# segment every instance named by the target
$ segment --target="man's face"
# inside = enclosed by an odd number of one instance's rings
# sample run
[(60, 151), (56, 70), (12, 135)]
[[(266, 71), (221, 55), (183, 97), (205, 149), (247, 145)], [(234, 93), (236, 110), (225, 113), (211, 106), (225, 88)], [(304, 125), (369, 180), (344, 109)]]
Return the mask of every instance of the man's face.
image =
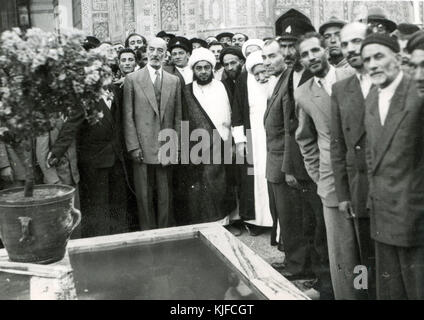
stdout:
[(387, 29), (386, 26), (379, 21), (371, 20), (369, 20), (367, 26), (368, 30), (372, 33), (379, 33), (386, 34), (390, 34)]
[(162, 39), (168, 44), (171, 39), (170, 37), (166, 36), (162, 37)]
[(295, 63), (299, 60), (299, 55), (297, 50), (296, 49), (295, 45), (295, 41), (285, 40), (280, 40), (279, 42), (281, 51), (284, 57), (285, 62), (289, 67), (293, 67)]
[(232, 80), (236, 80), (239, 75), (240, 75), (242, 68), (242, 62), (239, 57), (236, 56), (231, 54), (226, 54), (223, 58), (223, 65), (226, 73)]
[(410, 62), (409, 60), (410, 71), (413, 78), (416, 83), (418, 91), (418, 93), (420, 97), (424, 97), (424, 50), (420, 49), (417, 49), (412, 52)]
[(113, 47), (117, 54), (118, 52), (125, 48), (124, 47), (123, 45), (119, 43), (120, 44), (117, 44), (113, 45)]
[(313, 75), (320, 76), (329, 68), (329, 63), (328, 63), (326, 50), (322, 47), (318, 38), (313, 37), (305, 40), (300, 43), (299, 48), (300, 57), (301, 61), (305, 68), (309, 70)]
[(219, 57), (221, 52), (223, 48), (221, 45), (214, 45), (209, 48), (209, 49), (214, 55), (216, 59), (217, 63), (219, 63), (220, 62)]
[(133, 72), (136, 66), (136, 59), (133, 53), (129, 53), (125, 52), (126, 53), (122, 53), (119, 60), (119, 67), (121, 71), (124, 75), (126, 75)]
[(366, 70), (369, 74), (373, 83), (381, 88), (387, 87), (397, 76), (400, 71), (400, 56), (395, 53), (387, 47), (382, 45), (373, 43), (365, 46), (362, 51), (362, 59)]
[(147, 49), (147, 53), (148, 61), (149, 65), (156, 69), (159, 69), (164, 61), (167, 50), (166, 49), (166, 42), (163, 40), (159, 38), (155, 38), (149, 42)]
[(274, 42), (269, 45), (264, 47), (262, 53), (262, 57), (264, 61), (264, 66), (269, 75), (273, 75), (277, 76), (281, 74), (284, 70), (286, 67), (286, 65), (284, 61), (284, 58), (281, 52), (279, 44), (276, 42)]
[(241, 48), (246, 41), (246, 39), (244, 35), (242, 34), (235, 34), (232, 39), (232, 45), (235, 46), (239, 47)]
[(187, 66), (189, 58), (190, 58), (190, 54), (183, 49), (176, 47), (178, 48), (173, 48), (171, 52), (171, 59), (172, 63), (178, 67), (183, 68)]
[(366, 30), (348, 26), (341, 31), (341, 48), (343, 55), (351, 66), (356, 69), (362, 68), (363, 64), (360, 51), (362, 42), (365, 38), (366, 34)]
[(406, 40), (398, 39), (399, 47), (400, 47), (401, 63), (401, 67), (403, 71), (409, 74), (410, 72), (409, 63), (411, 56), (408, 52), (406, 48), (406, 47), (408, 40)]
[(331, 26), (333, 27), (329, 27), (323, 32), (323, 36), (325, 40), (325, 45), (328, 50), (330, 57), (337, 57), (342, 55), (341, 47), (340, 34), (341, 28), (336, 26)]
[(252, 72), (255, 78), (255, 80), (262, 84), (267, 83), (269, 79), (269, 75), (267, 73), (265, 68), (263, 64), (259, 64), (255, 66), (254, 66), (252, 70)]
[(142, 38), (141, 37), (137, 35), (134, 35), (130, 37), (128, 42), (129, 44), (129, 48), (130, 48), (135, 51), (139, 48), (144, 46), (144, 42)]
[(231, 37), (222, 37), (219, 42), (223, 44), (231, 45), (232, 41)]
[(205, 85), (211, 82), (213, 78), (213, 73), (212, 66), (209, 62), (205, 61), (199, 61), (194, 65), (193, 70), (193, 79), (199, 83), (197, 84), (204, 85)]
[(255, 45), (250, 45), (246, 48), (245, 52), (246, 58), (252, 53), (258, 51), (262, 50), (261, 49), (259, 46)]

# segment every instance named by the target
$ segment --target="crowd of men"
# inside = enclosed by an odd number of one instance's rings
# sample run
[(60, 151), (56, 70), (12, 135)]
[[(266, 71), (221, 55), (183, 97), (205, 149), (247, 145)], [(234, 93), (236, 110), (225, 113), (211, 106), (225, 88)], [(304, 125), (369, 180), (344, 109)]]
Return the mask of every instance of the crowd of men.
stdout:
[[(347, 22), (334, 17), (321, 25), (317, 32), (307, 17), (291, 9), (282, 22), (283, 33), (274, 38), (251, 39), (245, 34), (224, 32), (215, 37), (188, 39), (162, 32), (148, 41), (141, 34), (130, 34), (124, 44), (101, 43), (95, 37), (88, 37), (83, 47), (87, 50), (103, 46), (110, 54), (110, 64), (115, 74), (115, 81), (98, 105), (105, 116), (95, 125), (88, 125), (82, 112), (71, 115), (46, 136), (37, 138), (37, 158), (45, 183), (73, 184), (78, 190), (76, 204), (82, 211), (82, 224), (78, 236), (86, 237), (207, 222), (220, 222), (238, 235), (245, 227), (253, 237), (271, 227), (271, 243), (284, 252), (285, 260), (272, 265), (290, 280), (311, 279), (311, 290), (319, 291), (320, 299), (424, 299), (424, 32), (414, 25), (406, 23), (396, 24), (378, 10), (370, 10), (366, 21)], [(1, 143), (0, 154), (2, 188), (22, 185), (24, 177), (18, 151)]]

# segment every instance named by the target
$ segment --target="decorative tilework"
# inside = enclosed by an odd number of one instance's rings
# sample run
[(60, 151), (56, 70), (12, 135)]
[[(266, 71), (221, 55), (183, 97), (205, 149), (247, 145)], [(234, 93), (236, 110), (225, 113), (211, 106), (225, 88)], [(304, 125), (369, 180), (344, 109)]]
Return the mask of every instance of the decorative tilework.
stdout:
[(107, 11), (108, 9), (108, 0), (92, 0), (92, 7), (93, 11)]

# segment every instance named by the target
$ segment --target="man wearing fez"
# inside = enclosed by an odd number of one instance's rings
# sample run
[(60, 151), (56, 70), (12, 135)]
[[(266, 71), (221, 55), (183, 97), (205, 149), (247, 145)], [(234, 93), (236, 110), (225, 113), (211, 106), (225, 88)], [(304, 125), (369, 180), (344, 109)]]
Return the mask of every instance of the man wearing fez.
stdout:
[[(375, 86), (370, 92), (366, 100), (365, 118), (366, 144), (366, 153), (369, 181), (369, 202), (371, 222), (371, 236), (375, 241), (377, 284), (377, 298), (382, 300), (417, 299), (424, 299), (424, 158), (424, 105), (417, 89), (417, 83), (401, 70), (400, 48), (396, 39), (386, 35), (372, 34), (362, 42), (361, 52), (363, 63)], [(422, 48), (422, 44), (410, 47), (414, 56), (414, 48)]]
[(171, 54), (171, 66), (164, 67), (164, 70), (179, 77), (181, 82), (181, 86), (183, 87), (187, 84), (191, 83), (193, 78), (193, 74), (191, 68), (187, 65), (192, 51), (192, 46), (189, 40), (184, 37), (177, 36), (170, 41), (168, 45), (168, 50)]
[[(216, 59), (212, 52), (204, 48), (199, 48), (194, 50), (188, 63), (193, 70), (193, 82), (183, 88), (183, 120), (184, 130), (188, 129), (187, 137), (183, 137), (181, 148), (181, 164), (184, 169), (185, 174), (179, 181), (179, 188), (176, 196), (180, 202), (179, 213), (176, 218), (178, 224), (182, 225), (218, 221), (225, 225), (229, 223), (229, 215), (236, 209), (236, 201), (234, 191), (228, 180), (227, 164), (231, 163), (232, 154), (231, 129), (231, 109), (229, 97), (223, 83), (213, 78), (213, 70), (216, 63)], [(198, 138), (194, 140), (188, 138), (194, 135)]]
[(233, 33), (229, 32), (225, 32), (218, 34), (216, 37), (217, 40), (225, 46), (231, 46), (232, 42), (232, 38), (234, 35)]
[[(350, 221), (353, 232), (346, 234), (347, 243), (352, 244), (345, 249), (354, 252), (360, 257), (361, 265), (366, 266), (368, 271), (368, 299), (375, 299), (375, 266), (374, 243), (370, 237), (369, 213), (366, 206), (368, 193), (368, 184), (365, 154), (365, 129), (364, 125), (365, 101), (371, 86), (371, 81), (364, 68), (360, 53), (361, 45), (366, 36), (367, 25), (359, 22), (355, 22), (345, 25), (341, 32), (341, 49), (350, 66), (355, 69), (355, 74), (348, 78), (336, 83), (333, 87), (332, 101), (331, 106), (332, 110), (331, 119), (331, 141), (330, 150), (339, 209)], [(347, 239), (348, 235), (352, 234), (353, 238)]]
[[(147, 45), (148, 63), (146, 67), (127, 76), (124, 83), (124, 106), (123, 114), (124, 132), (127, 150), (130, 154), (133, 163), (134, 181), (137, 200), (139, 222), (141, 230), (170, 227), (174, 224), (172, 204), (172, 170), (169, 164), (176, 164), (179, 150), (179, 141), (181, 114), (181, 84), (179, 78), (167, 72), (163, 72), (162, 65), (167, 48), (166, 42), (159, 38), (152, 38)], [(171, 139), (169, 143), (171, 154), (166, 153), (169, 149), (162, 148), (164, 144), (163, 137), (159, 134), (165, 129), (177, 133), (175, 139)]]
[(351, 75), (344, 69), (337, 69), (330, 64), (327, 59), (327, 53), (324, 40), (320, 34), (311, 32), (302, 36), (298, 42), (301, 62), (314, 76), (295, 90), (294, 94), (299, 123), (296, 133), (296, 140), (300, 147), (308, 174), (317, 185), (317, 191), (322, 200), (323, 206), (324, 219), (326, 228), (330, 267), (332, 281), (335, 299), (357, 299), (357, 291), (354, 287), (354, 267), (361, 263), (355, 252), (348, 250), (346, 239), (352, 239), (354, 231), (351, 227), (351, 223), (338, 208), (338, 201), (335, 189), (334, 173), (331, 164), (330, 152), (331, 130), (330, 126), (331, 110), (331, 92), (333, 84)]
[(335, 17), (331, 17), (331, 18), (319, 27), (319, 32), (324, 38), (325, 42), (325, 46), (328, 51), (329, 58), (328, 59), (330, 63), (336, 68), (342, 68), (346, 67), (349, 68), (349, 64), (344, 57), (341, 49), (340, 40), (340, 32), (346, 22)]
[(250, 39), (249, 38), (246, 34), (240, 33), (235, 33), (232, 38), (232, 45), (241, 48), (246, 41)]
[(391, 34), (397, 37), (397, 40), (399, 44), (400, 50), (400, 54), (402, 58), (401, 67), (404, 72), (411, 76), (411, 74), (409, 74), (410, 68), (409, 70), (409, 65), (410, 55), (406, 47), (408, 41), (414, 33), (420, 30), (419, 27), (413, 24), (407, 23), (401, 23), (397, 26), (397, 30), (396, 30)]

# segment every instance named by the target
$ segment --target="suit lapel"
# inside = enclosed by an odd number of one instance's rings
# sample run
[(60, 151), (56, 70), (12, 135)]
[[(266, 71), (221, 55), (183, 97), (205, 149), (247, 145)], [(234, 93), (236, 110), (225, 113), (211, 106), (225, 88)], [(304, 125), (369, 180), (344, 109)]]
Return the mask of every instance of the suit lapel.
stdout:
[(154, 90), (153, 84), (147, 67), (145, 67), (140, 73), (139, 80), (138, 80), (144, 90), (143, 91), (148, 100), (149, 100), (150, 104), (156, 113), (158, 115), (159, 115), (159, 111), (155, 95)]
[(164, 116), (166, 107), (168, 103), (169, 98), (171, 94), (171, 87), (172, 83), (171, 79), (167, 73), (163, 71), (161, 97), (160, 109), (161, 121), (162, 121)]
[(351, 124), (352, 129), (352, 133), (354, 137), (353, 143), (356, 144), (362, 137), (365, 133), (364, 123), (365, 105), (365, 100), (362, 93), (359, 80), (356, 75), (354, 75), (345, 87), (347, 91), (346, 101), (349, 101), (348, 108), (348, 112), (351, 116), (353, 120)]
[(312, 100), (313, 102), (317, 107), (319, 109), (327, 116), (328, 116), (330, 120), (331, 113), (331, 109), (330, 105), (331, 101), (330, 102), (330, 97), (326, 91), (322, 88), (317, 85), (314, 78), (313, 78), (309, 81), (311, 81), (311, 90), (313, 98)]
[[(407, 113), (407, 110), (405, 110), (405, 100), (407, 96), (409, 81), (404, 76), (394, 94), (392, 98), (387, 116), (383, 128), (382, 126), (381, 134), (377, 140), (375, 148), (376, 151), (375, 156), (375, 160), (373, 164), (373, 170), (374, 172), (377, 168), (388, 148), (401, 122)], [(379, 112), (374, 113), (374, 121), (379, 121), (375, 125), (381, 125), (380, 119)], [(376, 108), (378, 112), (378, 94), (377, 99)]]
[(264, 115), (264, 120), (266, 119), (268, 115), (272, 105), (273, 105), (281, 90), (283, 86), (283, 83), (287, 75), (287, 73), (289, 69), (286, 69), (281, 75), (281, 76), (276, 84), (274, 88), (273, 93), (267, 104), (267, 108)]

